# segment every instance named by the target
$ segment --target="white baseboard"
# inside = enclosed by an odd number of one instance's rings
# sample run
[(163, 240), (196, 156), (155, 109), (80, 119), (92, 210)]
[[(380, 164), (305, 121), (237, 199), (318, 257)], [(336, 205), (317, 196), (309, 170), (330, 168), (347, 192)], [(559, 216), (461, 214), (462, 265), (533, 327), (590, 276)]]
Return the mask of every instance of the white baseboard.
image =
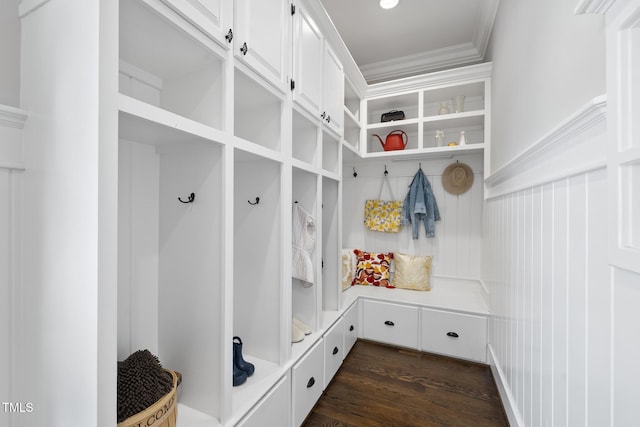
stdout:
[(488, 344), (488, 361), (490, 366), (503, 404), (510, 426), (515, 427), (525, 427), (525, 424), (519, 411), (515, 399), (507, 382), (503, 371), (496, 358), (491, 344)]

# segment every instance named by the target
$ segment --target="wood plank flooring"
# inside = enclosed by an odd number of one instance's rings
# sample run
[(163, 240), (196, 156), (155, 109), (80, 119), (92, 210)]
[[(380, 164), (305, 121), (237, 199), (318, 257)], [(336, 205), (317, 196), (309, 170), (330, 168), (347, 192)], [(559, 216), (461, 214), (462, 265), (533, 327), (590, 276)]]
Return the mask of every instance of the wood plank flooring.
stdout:
[(327, 426), (475, 426), (509, 426), (491, 371), (488, 366), (420, 352), (392, 347), (359, 339), (336, 375), (304, 423), (304, 427)]

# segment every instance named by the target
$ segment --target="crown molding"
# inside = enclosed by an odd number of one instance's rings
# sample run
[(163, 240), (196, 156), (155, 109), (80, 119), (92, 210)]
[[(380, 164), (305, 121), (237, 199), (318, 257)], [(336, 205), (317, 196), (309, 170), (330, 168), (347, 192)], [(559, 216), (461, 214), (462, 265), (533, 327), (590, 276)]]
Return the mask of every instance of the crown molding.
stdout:
[(476, 48), (482, 59), (483, 59), (487, 48), (495, 21), (500, 1), (501, 0), (492, 0), (485, 3), (485, 5), (480, 12), (480, 18), (478, 21), (478, 25), (472, 39), (473, 44)]
[(574, 14), (578, 15), (583, 14), (605, 14), (608, 10), (615, 2), (617, 0), (579, 0), (579, 1), (574, 10)]
[(400, 77), (427, 73), (432, 71), (481, 61), (483, 57), (473, 43), (470, 42), (454, 46), (434, 50), (422, 53), (386, 60), (364, 65), (360, 68), (366, 80), (370, 83), (394, 79)]

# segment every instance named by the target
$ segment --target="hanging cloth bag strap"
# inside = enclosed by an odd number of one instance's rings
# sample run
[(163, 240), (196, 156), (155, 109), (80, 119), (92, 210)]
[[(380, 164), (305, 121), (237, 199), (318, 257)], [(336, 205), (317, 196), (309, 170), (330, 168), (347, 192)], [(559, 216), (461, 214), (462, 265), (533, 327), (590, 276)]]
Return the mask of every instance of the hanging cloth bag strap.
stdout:
[(378, 200), (384, 200), (382, 196), (383, 196), (384, 186), (385, 188), (385, 183), (386, 183), (389, 190), (389, 193), (391, 197), (386, 200), (395, 200), (395, 198), (388, 176), (385, 174), (383, 178), (378, 196)]

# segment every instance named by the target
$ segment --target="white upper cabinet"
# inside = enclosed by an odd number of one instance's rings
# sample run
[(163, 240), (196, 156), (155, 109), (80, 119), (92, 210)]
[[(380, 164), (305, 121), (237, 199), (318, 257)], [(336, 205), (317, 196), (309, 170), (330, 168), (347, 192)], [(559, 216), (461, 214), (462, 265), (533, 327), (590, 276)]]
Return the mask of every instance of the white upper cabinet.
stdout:
[(330, 128), (340, 135), (342, 135), (343, 126), (344, 80), (343, 68), (339, 59), (327, 44), (325, 44), (324, 66), (323, 107), (326, 116), (322, 117)]
[(234, 55), (254, 70), (269, 80), (284, 91), (287, 83), (287, 49), (289, 37), (290, 5), (288, 0), (262, 0), (258, 1), (242, 0), (235, 0), (235, 20), (233, 45)]
[(231, 28), (233, 17), (233, 0), (161, 0), (166, 4), (180, 14), (192, 24), (216, 41), (225, 46), (229, 46), (233, 32)]
[(331, 130), (341, 136), (343, 128), (343, 104), (344, 82), (343, 66), (306, 10), (302, 5), (297, 3), (293, 21), (294, 30), (293, 35), (293, 98), (296, 103), (313, 115), (320, 118)]
[(322, 92), (321, 84), (322, 76), (323, 36), (305, 8), (297, 7), (293, 21), (293, 44), (294, 48), (293, 61), (293, 79), (292, 88), (294, 101), (317, 118), (321, 112)]

